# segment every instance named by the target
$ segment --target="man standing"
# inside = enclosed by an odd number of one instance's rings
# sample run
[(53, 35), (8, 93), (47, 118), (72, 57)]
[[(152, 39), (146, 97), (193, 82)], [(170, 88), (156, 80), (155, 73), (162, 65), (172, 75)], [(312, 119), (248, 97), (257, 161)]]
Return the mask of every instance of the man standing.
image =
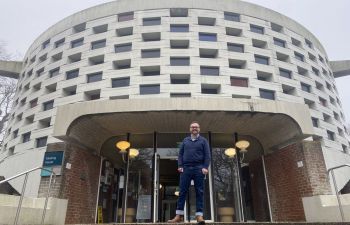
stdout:
[(174, 219), (167, 221), (170, 223), (174, 223), (183, 222), (184, 216), (184, 206), (188, 191), (192, 180), (194, 181), (195, 190), (196, 194), (196, 217), (198, 224), (204, 224), (205, 222), (203, 218), (203, 206), (204, 176), (208, 173), (208, 169), (210, 162), (210, 151), (208, 141), (203, 137), (199, 135), (200, 127), (198, 122), (194, 121), (190, 124), (190, 131), (191, 135), (185, 138), (181, 144), (178, 159), (178, 172), (180, 172), (180, 191), (178, 200), (177, 204), (176, 215)]

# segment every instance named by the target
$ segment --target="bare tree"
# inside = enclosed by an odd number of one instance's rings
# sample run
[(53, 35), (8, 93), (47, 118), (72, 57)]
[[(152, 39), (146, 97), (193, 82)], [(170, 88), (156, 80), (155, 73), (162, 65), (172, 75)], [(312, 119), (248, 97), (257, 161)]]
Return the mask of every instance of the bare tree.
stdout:
[[(11, 112), (12, 103), (16, 88), (16, 82), (18, 82), (14, 79), (9, 78), (5, 77), (1, 77), (1, 73), (0, 75), (0, 145), (1, 147), (3, 142), (5, 131), (6, 125), (9, 118), (10, 110)], [(0, 60), (10, 60), (14, 58), (14, 56), (8, 53), (7, 52), (5, 47), (6, 47), (5, 43), (2, 41), (0, 41)]]

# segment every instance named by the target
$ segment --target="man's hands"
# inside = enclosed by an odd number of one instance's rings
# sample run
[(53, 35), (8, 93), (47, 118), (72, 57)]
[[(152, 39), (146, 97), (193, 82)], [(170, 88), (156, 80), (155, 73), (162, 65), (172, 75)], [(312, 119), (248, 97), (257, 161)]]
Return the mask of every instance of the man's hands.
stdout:
[(178, 168), (178, 172), (181, 173), (183, 172), (183, 168)]
[(202, 172), (204, 175), (208, 174), (208, 169), (204, 168), (202, 168)]

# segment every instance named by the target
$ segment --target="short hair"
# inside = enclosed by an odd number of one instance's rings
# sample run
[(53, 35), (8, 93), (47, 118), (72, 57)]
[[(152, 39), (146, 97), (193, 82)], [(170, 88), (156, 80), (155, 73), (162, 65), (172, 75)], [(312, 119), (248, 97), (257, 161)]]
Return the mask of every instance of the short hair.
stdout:
[(198, 121), (193, 121), (189, 124), (191, 125), (195, 123), (198, 123), (196, 124), (200, 125)]

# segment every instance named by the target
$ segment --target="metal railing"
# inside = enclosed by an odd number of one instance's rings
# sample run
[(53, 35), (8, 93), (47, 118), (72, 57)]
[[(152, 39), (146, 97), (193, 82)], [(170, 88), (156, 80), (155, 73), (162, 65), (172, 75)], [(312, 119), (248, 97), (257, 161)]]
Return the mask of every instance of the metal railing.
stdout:
[(46, 195), (41, 222), (40, 224), (43, 224), (45, 218), (47, 205), (51, 187), (52, 181), (52, 177), (53, 179), (53, 183), (55, 183), (56, 178), (56, 174), (52, 171), (48, 169), (46, 169), (42, 167), (37, 167), (35, 168), (34, 168), (16, 175), (4, 180), (0, 181), (0, 185), (14, 179), (22, 176), (25, 175), (24, 182), (23, 182), (21, 194), (17, 208), (16, 214), (14, 222), (14, 225), (17, 225), (21, 209), (27, 182), (29, 173), (33, 172), (37, 170), (42, 170), (46, 171), (50, 173), (50, 177), (48, 190)]
[(338, 191), (338, 189), (335, 178), (334, 174), (334, 170), (337, 169), (345, 167), (350, 167), (350, 164), (346, 164), (342, 165), (330, 168), (327, 172), (328, 172), (328, 176), (330, 172), (331, 174), (333, 183), (335, 190), (336, 195), (339, 209), (341, 216), (342, 222), (346, 221), (345, 220), (343, 209), (340, 199)]

